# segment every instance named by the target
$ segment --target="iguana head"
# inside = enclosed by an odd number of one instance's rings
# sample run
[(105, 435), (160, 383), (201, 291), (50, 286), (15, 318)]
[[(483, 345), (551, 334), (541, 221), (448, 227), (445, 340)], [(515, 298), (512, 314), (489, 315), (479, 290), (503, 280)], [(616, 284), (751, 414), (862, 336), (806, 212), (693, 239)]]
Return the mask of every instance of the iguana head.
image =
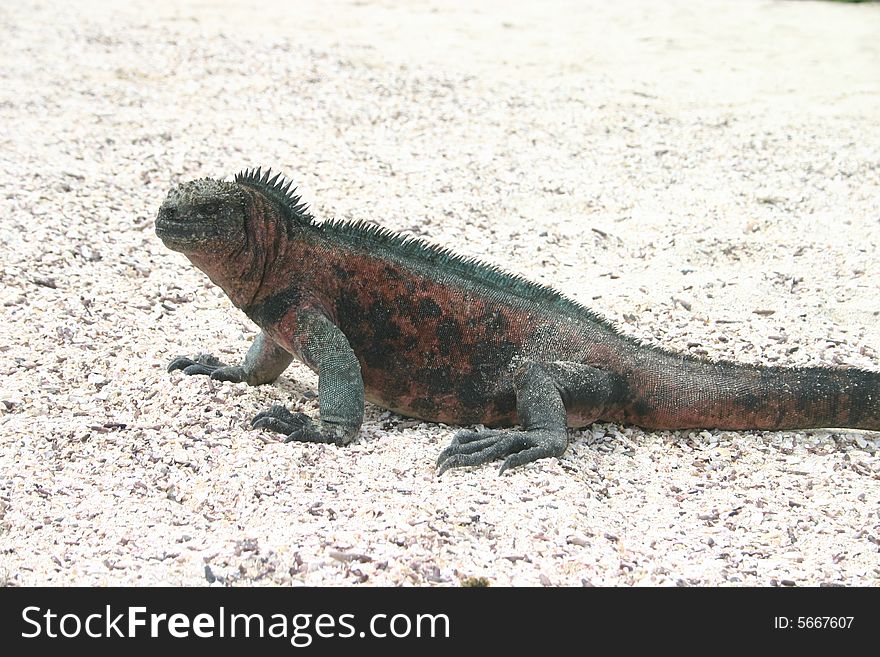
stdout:
[(158, 213), (155, 225), (156, 234), (168, 248), (187, 254), (222, 254), (238, 248), (246, 242), (247, 198), (239, 184), (209, 179), (202, 179), (184, 183), (170, 190)]
[[(273, 222), (280, 231), (289, 235), (296, 227), (311, 225), (312, 218), (289, 181), (284, 180), (279, 173), (271, 177), (271, 169), (264, 172), (259, 168), (246, 170), (236, 175), (233, 182), (210, 179), (202, 179), (183, 183), (170, 191), (159, 210), (156, 221), (156, 234), (168, 248), (188, 254), (214, 254), (240, 249), (257, 236), (249, 233), (266, 232), (269, 226), (248, 226), (248, 219)], [(254, 193), (265, 203), (254, 203)], [(273, 212), (267, 213), (264, 206), (272, 207)]]
[(209, 179), (201, 179), (181, 184), (171, 190), (158, 211), (155, 226), (156, 234), (168, 248), (182, 253), (197, 267), (206, 273), (213, 282), (221, 287), (238, 307), (245, 308), (259, 298), (263, 289), (273, 289), (274, 281), (264, 279), (267, 271), (285, 271), (280, 263), (301, 230), (308, 230), (312, 225), (312, 218), (288, 181), (277, 175), (270, 179), (270, 172), (259, 169), (243, 170), (231, 182)]

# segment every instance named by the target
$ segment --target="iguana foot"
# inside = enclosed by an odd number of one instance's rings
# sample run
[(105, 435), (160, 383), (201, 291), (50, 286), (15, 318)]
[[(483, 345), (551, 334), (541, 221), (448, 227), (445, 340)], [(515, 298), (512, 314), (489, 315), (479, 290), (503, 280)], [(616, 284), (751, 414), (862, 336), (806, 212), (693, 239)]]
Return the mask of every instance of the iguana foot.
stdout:
[(182, 370), (185, 375), (207, 375), (214, 380), (229, 381), (238, 383), (246, 380), (244, 371), (241, 366), (229, 366), (221, 362), (215, 357), (209, 354), (197, 354), (194, 358), (184, 357), (176, 357), (168, 364), (167, 371)]
[(316, 422), (306, 414), (298, 412), (294, 414), (282, 405), (273, 405), (270, 409), (257, 414), (251, 422), (251, 427), (257, 429), (262, 428), (286, 435), (285, 442), (302, 442), (323, 443), (343, 445), (350, 439), (342, 428), (323, 421)]
[(564, 431), (560, 432), (546, 429), (534, 429), (529, 431), (506, 430), (461, 431), (456, 434), (451, 444), (439, 456), (437, 460), (438, 476), (450, 468), (480, 465), (499, 458), (506, 457), (499, 470), (499, 475), (508, 469), (522, 465), (542, 458), (561, 455), (567, 449), (567, 435)]

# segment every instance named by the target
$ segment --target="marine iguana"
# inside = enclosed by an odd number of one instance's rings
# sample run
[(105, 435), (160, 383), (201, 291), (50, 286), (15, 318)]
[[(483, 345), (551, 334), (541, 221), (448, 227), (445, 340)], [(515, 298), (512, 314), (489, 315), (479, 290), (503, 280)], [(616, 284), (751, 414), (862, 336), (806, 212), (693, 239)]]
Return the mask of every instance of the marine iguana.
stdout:
[(629, 423), (650, 429), (797, 429), (821, 427), (880, 429), (880, 373), (858, 369), (765, 367), (704, 359), (667, 351), (624, 335), (602, 317), (558, 292), (482, 262), (363, 221), (315, 221), (289, 181), (258, 168), (239, 172), (231, 182), (206, 178), (172, 188), (158, 212), (155, 230), (166, 246), (189, 257), (261, 330), (240, 366), (229, 366), (206, 354), (175, 358), (167, 369), (256, 385), (274, 381), (296, 357), (318, 373), (320, 420), (276, 405), (254, 417), (251, 426), (284, 433), (289, 441), (347, 444), (355, 437), (363, 421), (364, 399), (408, 417), (459, 425), (482, 424), (500, 428), (459, 431), (437, 460), (439, 474), (452, 467), (477, 465), (504, 457), (500, 472), (544, 457), (559, 456), (567, 449), (567, 426), (582, 427), (597, 421)]

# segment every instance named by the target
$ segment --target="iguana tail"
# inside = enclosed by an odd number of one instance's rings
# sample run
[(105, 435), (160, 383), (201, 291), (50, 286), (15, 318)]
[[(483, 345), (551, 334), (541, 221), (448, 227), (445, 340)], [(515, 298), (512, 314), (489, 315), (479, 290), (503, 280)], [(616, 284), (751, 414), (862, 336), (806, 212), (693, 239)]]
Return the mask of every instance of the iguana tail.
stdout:
[(880, 373), (856, 369), (759, 367), (725, 362), (707, 362), (686, 358), (646, 373), (644, 381), (630, 383), (631, 407), (637, 416), (630, 419), (635, 423), (649, 428), (712, 428), (738, 430), (757, 429), (775, 430), (817, 428), (848, 428), (880, 430)]

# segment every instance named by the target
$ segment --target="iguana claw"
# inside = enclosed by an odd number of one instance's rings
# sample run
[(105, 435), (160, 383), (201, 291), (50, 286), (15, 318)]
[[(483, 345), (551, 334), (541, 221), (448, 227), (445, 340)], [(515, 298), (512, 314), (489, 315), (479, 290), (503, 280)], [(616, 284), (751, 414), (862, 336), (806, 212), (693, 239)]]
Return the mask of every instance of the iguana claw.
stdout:
[(193, 358), (183, 356), (174, 358), (167, 367), (167, 371), (182, 370), (185, 375), (209, 375), (213, 380), (229, 381), (238, 383), (245, 380), (243, 368), (239, 366), (230, 366), (223, 363), (211, 354), (198, 354)]
[(459, 431), (455, 436), (451, 444), (437, 458), (438, 477), (450, 468), (480, 465), (499, 458), (506, 457), (499, 470), (499, 476), (509, 469), (543, 458), (562, 455), (567, 446), (567, 437), (566, 433), (542, 429), (535, 429), (526, 431), (506, 430)]
[(265, 429), (286, 435), (285, 442), (303, 442), (345, 444), (347, 437), (342, 429), (324, 421), (315, 422), (312, 418), (301, 412), (294, 413), (280, 405), (274, 405), (269, 410), (258, 413), (251, 421), (251, 427), (257, 429)]

